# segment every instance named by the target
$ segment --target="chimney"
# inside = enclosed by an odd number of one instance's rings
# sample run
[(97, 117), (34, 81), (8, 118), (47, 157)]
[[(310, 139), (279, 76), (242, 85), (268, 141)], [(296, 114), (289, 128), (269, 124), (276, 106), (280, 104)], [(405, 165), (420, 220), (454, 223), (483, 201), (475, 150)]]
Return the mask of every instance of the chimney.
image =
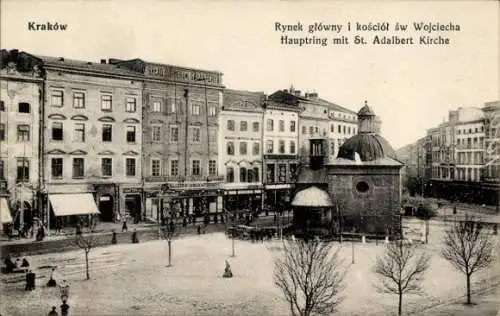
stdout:
[(107, 64), (106, 59), (101, 59), (100, 62), (102, 64), (106, 64), (106, 62)]
[(59, 57), (59, 59), (57, 60), (64, 62), (64, 57)]

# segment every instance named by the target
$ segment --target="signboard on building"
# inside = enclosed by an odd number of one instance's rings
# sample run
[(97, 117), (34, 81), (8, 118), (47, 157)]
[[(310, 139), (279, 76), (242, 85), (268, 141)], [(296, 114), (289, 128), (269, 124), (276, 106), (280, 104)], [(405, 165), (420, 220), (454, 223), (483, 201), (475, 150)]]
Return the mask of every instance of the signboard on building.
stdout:
[(146, 76), (159, 77), (176, 81), (203, 83), (217, 85), (221, 85), (221, 74), (216, 72), (212, 72), (190, 69), (171, 66), (154, 64), (147, 64), (145, 67), (144, 73)]

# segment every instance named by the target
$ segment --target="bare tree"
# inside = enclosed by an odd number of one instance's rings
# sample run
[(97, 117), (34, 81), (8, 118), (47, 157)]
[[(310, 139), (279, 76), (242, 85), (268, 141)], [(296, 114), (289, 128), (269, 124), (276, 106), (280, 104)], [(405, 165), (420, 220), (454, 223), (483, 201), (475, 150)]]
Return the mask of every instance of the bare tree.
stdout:
[(86, 279), (88, 280), (90, 279), (89, 270), (89, 262), (88, 258), (90, 250), (96, 246), (97, 239), (96, 241), (93, 231), (89, 229), (89, 231), (85, 232), (80, 233), (82, 234), (77, 234), (76, 239), (76, 243), (80, 249), (83, 249), (85, 253), (86, 271)]
[(344, 282), (345, 276), (347, 271), (343, 263), (339, 258), (339, 248), (334, 250), (331, 243), (325, 243), (318, 241), (307, 241), (298, 240), (296, 241), (284, 241), (282, 256), (275, 259), (274, 266), (274, 282), (282, 291), (287, 302), (289, 303), (291, 312), (293, 316), (308, 316), (314, 314), (331, 314), (342, 300), (339, 295), (345, 287)]
[(426, 253), (422, 251), (417, 251), (416, 246), (404, 242), (400, 240), (388, 244), (383, 255), (377, 258), (373, 271), (378, 275), (381, 283), (375, 286), (380, 290), (384, 292), (393, 293), (398, 295), (398, 315), (402, 315), (403, 295), (407, 293), (420, 294), (421, 288), (424, 275), (430, 264), (430, 256)]
[(449, 261), (454, 267), (466, 276), (467, 298), (467, 304), (471, 304), (471, 278), (474, 273), (487, 267), (494, 262), (494, 243), (485, 230), (481, 222), (476, 222), (471, 218), (464, 221), (456, 221), (447, 231), (443, 239), (443, 247), (441, 252), (443, 257)]

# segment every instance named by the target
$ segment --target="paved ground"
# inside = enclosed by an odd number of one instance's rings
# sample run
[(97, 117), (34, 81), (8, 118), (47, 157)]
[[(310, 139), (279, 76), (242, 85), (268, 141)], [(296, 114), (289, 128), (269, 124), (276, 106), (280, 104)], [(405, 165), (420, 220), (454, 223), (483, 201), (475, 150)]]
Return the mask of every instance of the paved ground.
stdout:
[[(84, 281), (84, 256), (82, 251), (35, 256), (30, 259), (38, 274), (45, 276), (49, 274), (44, 266), (58, 265), (58, 279), (67, 278), (71, 284), (70, 297), (71, 315), (221, 315), (255, 316), (278, 315), (288, 315), (288, 307), (272, 280), (272, 267), (273, 257), (279, 254), (279, 242), (255, 243), (235, 241), (236, 257), (230, 257), (231, 243), (223, 233), (184, 237), (173, 241), (173, 267), (168, 268), (167, 243), (163, 241), (122, 245), (93, 249), (90, 254), (91, 280)], [(477, 300), (480, 304), (476, 307), (467, 309), (460, 305), (452, 303), (465, 294), (463, 277), (438, 255), (439, 241), (442, 236), (443, 224), (431, 222), (430, 244), (423, 246), (433, 254), (432, 265), (426, 276), (425, 287), (425, 296), (405, 296), (405, 310), (408, 315), (495, 315), (500, 299), (492, 300), (493, 294)], [(355, 264), (350, 264), (352, 243), (342, 243), (341, 254), (350, 268), (345, 293), (346, 299), (339, 308), (339, 315), (391, 315), (396, 309), (397, 300), (394, 295), (377, 293), (373, 286), (376, 280), (371, 270), (377, 255), (383, 251), (383, 244), (355, 244)], [(47, 278), (37, 280), (37, 289), (32, 292), (24, 292), (22, 283), (1, 284), (3, 297), (0, 303), (1, 315), (46, 315), (52, 305), (60, 305), (58, 289), (44, 287)], [(474, 290), (487, 290), (498, 285), (500, 273), (497, 267), (474, 278)], [(230, 279), (222, 279), (225, 259), (229, 261), (236, 277)]]

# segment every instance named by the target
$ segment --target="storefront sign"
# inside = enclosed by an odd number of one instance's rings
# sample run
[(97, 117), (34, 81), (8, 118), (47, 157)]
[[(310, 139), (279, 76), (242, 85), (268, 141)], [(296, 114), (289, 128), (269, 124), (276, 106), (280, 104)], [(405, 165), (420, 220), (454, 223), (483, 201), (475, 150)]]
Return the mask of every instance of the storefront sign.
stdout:
[(0, 180), (0, 191), (6, 191), (7, 189), (7, 181), (5, 180)]
[(188, 69), (173, 67), (172, 66), (147, 64), (144, 72), (146, 76), (159, 77), (178, 81), (203, 83), (212, 84), (220, 84), (220, 74), (212, 72), (203, 71)]

